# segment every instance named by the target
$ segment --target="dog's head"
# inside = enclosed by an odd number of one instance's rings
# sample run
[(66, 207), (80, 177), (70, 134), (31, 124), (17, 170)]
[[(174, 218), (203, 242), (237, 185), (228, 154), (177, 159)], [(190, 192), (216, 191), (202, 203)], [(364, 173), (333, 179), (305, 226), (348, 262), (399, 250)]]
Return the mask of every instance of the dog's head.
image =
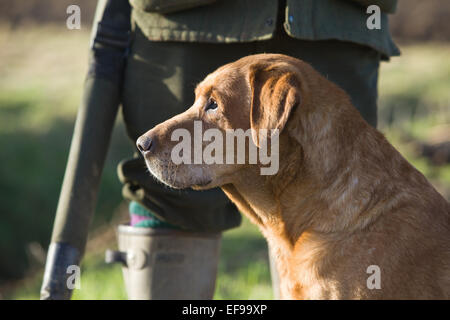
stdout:
[(283, 55), (261, 54), (246, 57), (224, 66), (207, 76), (196, 88), (194, 104), (186, 111), (158, 125), (141, 136), (137, 141), (137, 147), (143, 155), (150, 171), (157, 179), (174, 188), (186, 188), (205, 189), (231, 183), (239, 172), (250, 166), (266, 167), (272, 165), (269, 160), (278, 161), (278, 150), (283, 148), (282, 142), (278, 145), (289, 118), (302, 99), (302, 85), (300, 81), (299, 67), (303, 62)]

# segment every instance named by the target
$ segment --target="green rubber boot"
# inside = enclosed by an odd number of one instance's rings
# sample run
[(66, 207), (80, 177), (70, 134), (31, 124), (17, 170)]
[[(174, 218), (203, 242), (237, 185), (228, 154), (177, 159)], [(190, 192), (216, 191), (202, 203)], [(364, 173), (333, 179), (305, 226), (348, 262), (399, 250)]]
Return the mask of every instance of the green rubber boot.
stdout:
[(183, 231), (160, 220), (153, 216), (141, 206), (131, 203), (130, 208), (131, 219), (135, 226), (119, 225), (117, 232), (119, 251), (107, 250), (105, 259), (109, 263), (120, 262), (123, 266), (123, 274), (128, 298), (132, 300), (188, 299), (204, 300), (212, 299), (214, 294), (218, 263), (220, 251), (221, 233), (195, 233)]

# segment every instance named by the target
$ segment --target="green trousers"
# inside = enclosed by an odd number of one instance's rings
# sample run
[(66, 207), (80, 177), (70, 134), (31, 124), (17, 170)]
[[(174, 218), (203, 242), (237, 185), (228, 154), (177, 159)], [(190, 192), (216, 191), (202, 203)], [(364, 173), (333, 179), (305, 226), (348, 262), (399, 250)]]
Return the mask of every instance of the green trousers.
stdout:
[[(292, 38), (279, 30), (274, 38), (266, 41), (226, 44), (175, 42), (156, 42), (147, 40), (137, 27), (126, 67), (123, 97), (123, 114), (128, 134), (134, 143), (138, 137), (156, 125), (189, 108), (194, 100), (194, 88), (204, 77), (222, 65), (238, 59), (244, 56), (259, 53), (281, 53), (301, 59), (309, 63), (323, 75), (343, 88), (351, 97), (353, 103), (368, 122), (376, 127), (377, 119), (377, 84), (380, 59), (380, 53), (368, 47), (352, 43), (334, 40), (320, 41), (305, 41)], [(172, 190), (156, 181), (150, 175), (142, 158), (137, 155), (134, 159), (122, 161), (118, 169), (120, 179), (123, 184), (123, 194), (126, 199), (137, 201), (152, 212), (157, 218), (183, 229), (201, 232), (218, 232), (240, 225), (241, 217), (237, 210), (219, 188), (206, 191), (181, 190)]]

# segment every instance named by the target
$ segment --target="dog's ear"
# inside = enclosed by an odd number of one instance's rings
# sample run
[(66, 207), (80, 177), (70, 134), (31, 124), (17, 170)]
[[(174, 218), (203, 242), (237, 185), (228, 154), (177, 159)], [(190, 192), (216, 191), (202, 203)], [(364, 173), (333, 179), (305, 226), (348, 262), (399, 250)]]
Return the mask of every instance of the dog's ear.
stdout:
[(261, 129), (266, 129), (269, 136), (274, 132), (269, 130), (277, 129), (279, 133), (283, 130), (292, 111), (300, 102), (300, 95), (299, 82), (297, 76), (292, 69), (287, 65), (279, 63), (271, 64), (258, 63), (250, 66), (249, 71), (249, 80), (251, 91), (251, 102), (250, 125), (252, 132), (252, 138), (255, 145), (259, 147), (261, 143), (259, 134)]

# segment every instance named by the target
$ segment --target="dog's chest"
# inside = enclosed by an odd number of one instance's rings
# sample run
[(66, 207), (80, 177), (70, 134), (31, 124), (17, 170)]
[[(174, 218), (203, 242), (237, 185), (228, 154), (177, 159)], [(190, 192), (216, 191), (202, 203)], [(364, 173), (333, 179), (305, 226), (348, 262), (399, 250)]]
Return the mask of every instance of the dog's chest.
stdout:
[[(316, 269), (308, 264), (301, 265), (291, 266), (291, 268), (284, 267), (280, 267), (280, 291), (283, 299), (309, 300), (311, 299), (315, 300), (320, 299), (338, 299), (339, 294), (332, 282), (326, 280), (317, 275)], [(282, 273), (285, 276), (281, 276)]]
[(322, 253), (323, 248), (318, 247), (317, 243), (306, 241), (303, 243), (301, 248), (297, 247), (293, 250), (281, 242), (271, 240), (269, 243), (276, 260), (277, 269), (280, 280), (280, 291), (282, 299), (339, 299), (342, 294), (338, 283), (326, 277), (320, 269), (324, 260)]

